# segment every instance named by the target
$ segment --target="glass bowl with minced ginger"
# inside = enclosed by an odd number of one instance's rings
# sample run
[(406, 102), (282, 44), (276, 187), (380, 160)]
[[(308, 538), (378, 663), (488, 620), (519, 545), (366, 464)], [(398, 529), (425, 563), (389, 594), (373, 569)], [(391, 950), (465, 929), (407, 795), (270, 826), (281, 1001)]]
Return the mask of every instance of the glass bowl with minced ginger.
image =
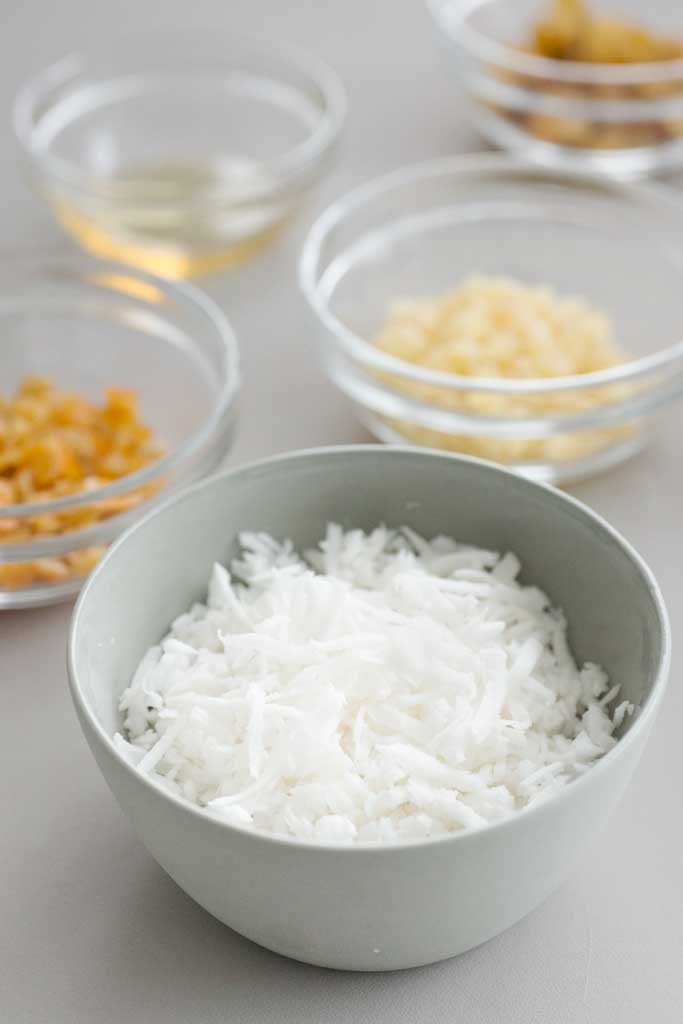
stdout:
[(606, 470), (639, 452), (649, 438), (654, 414), (683, 391), (683, 210), (667, 198), (638, 185), (613, 183), (530, 166), (498, 153), (444, 159), (408, 167), (363, 186), (334, 203), (311, 228), (300, 262), (300, 282), (319, 323), (319, 352), (330, 379), (354, 402), (360, 418), (375, 436), (388, 442), (418, 444), (504, 463), (537, 480), (563, 484)]
[(645, 6), (640, 0), (428, 0), (429, 7), (456, 68), (478, 130), (492, 143), (545, 166), (592, 172), (624, 179), (683, 167), (683, 7), (663, 0), (653, 0)]
[(73, 597), (110, 542), (127, 526), (170, 491), (216, 468), (229, 450), (239, 379), (238, 356), (234, 334), (222, 313), (192, 288), (168, 283), (136, 271), (88, 259), (8, 255), (0, 264), (0, 597), (0, 609), (45, 605)]

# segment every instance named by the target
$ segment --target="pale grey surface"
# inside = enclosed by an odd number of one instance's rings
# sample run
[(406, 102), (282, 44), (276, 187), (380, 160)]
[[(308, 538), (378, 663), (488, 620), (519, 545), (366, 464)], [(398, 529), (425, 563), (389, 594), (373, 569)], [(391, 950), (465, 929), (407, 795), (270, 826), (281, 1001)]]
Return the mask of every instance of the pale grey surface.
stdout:
[[(671, 686), (648, 750), (624, 801), (572, 880), (542, 908), (499, 939), (453, 962), (398, 975), (342, 975), (292, 964), (247, 943), (207, 916), (169, 881), (135, 839), (102, 782), (79, 732), (66, 690), (64, 648), (69, 609), (0, 615), (0, 684), (3, 688), (0, 869), (0, 1020), (5, 1024), (219, 1024), (410, 1024), (414, 1022), (489, 1024), (680, 1024), (683, 999), (683, 897), (680, 744), (683, 705), (675, 653)], [(313, 47), (337, 67), (348, 89), (352, 109), (338, 169), (316, 200), (316, 207), (343, 188), (400, 163), (477, 147), (435, 58), (428, 21), (419, 0), (296, 0), (290, 4), (276, 0), (123, 0), (107, 6), (87, 0), (3, 0), (1, 18), (0, 109), (5, 111), (19, 79), (70, 47), (105, 37), (121, 27), (218, 23), (269, 33)], [(232, 317), (241, 336), (247, 382), (233, 463), (288, 448), (365, 439), (342, 399), (325, 383), (311, 359), (310, 322), (297, 292), (293, 264), (304, 226), (303, 222), (259, 261), (208, 287)], [(683, 613), (680, 548), (683, 495), (679, 457), (683, 410), (668, 415), (650, 449), (633, 464), (574, 490), (624, 532), (654, 567), (669, 602), (675, 643)], [(24, 183), (7, 124), (0, 131), (2, 246), (63, 245), (47, 214)]]

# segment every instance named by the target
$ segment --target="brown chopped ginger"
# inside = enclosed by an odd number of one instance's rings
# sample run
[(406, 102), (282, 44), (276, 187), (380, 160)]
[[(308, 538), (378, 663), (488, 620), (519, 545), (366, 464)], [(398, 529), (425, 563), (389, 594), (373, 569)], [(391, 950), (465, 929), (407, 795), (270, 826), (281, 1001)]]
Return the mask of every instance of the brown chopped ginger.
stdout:
[[(29, 542), (39, 537), (48, 537), (86, 528), (140, 503), (156, 489), (157, 483), (71, 509), (32, 515), (1, 514), (13, 505), (44, 502), (98, 489), (157, 460), (163, 453), (147, 426), (138, 419), (136, 395), (131, 391), (114, 388), (108, 389), (102, 406), (79, 394), (59, 390), (50, 379), (26, 376), (13, 398), (0, 400), (0, 545)], [(0, 587), (17, 588), (40, 582), (59, 582), (88, 573), (102, 554), (102, 546), (90, 546), (62, 556), (0, 564)]]
[(609, 63), (616, 64), (648, 62), (675, 59), (683, 56), (683, 41), (656, 34), (624, 18), (590, 13), (585, 0), (554, 0), (550, 13), (534, 27), (531, 50), (541, 56), (553, 59), (593, 63)]

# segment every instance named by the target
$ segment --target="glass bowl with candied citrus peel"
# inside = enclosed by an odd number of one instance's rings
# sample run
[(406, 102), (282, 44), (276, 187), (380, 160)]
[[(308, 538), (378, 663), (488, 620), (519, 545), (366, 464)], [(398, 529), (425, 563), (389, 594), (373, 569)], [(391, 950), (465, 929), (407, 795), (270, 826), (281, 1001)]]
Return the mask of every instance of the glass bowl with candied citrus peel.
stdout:
[[(161, 444), (153, 440), (150, 429), (139, 419), (135, 392), (109, 388), (103, 404), (92, 403), (86, 396), (60, 390), (46, 377), (25, 377), (14, 396), (0, 400), (0, 505), (7, 506), (42, 503), (78, 494), (91, 493), (157, 460), (164, 453)], [(142, 503), (162, 485), (158, 481), (82, 506), (24, 516), (8, 516), (0, 519), (0, 537), (3, 543), (23, 543), (90, 527)], [(14, 588), (40, 583), (57, 583), (88, 574), (105, 548), (101, 545), (94, 545), (60, 555), (0, 565), (0, 587)]]
[(217, 467), (229, 449), (239, 377), (237, 347), (233, 332), (220, 311), (191, 287), (168, 284), (144, 274), (93, 261), (51, 258), (7, 260), (0, 268), (0, 356), (4, 370), (0, 390), (0, 608), (48, 604), (74, 595), (111, 540), (161, 496)]

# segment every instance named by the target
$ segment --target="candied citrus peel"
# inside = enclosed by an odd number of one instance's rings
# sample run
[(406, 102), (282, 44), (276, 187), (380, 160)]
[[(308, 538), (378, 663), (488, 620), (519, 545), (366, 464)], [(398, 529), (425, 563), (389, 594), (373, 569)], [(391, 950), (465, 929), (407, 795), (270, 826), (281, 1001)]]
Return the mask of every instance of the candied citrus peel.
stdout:
[[(0, 508), (29, 503), (39, 503), (96, 490), (155, 461), (164, 453), (148, 427), (139, 419), (135, 392), (114, 387), (106, 390), (104, 403), (100, 406), (81, 394), (62, 391), (48, 378), (33, 376), (24, 378), (13, 398), (0, 399)], [(161, 485), (154, 483), (66, 510), (31, 515), (0, 515), (0, 544), (29, 542), (37, 537), (51, 536), (86, 528), (140, 503)], [(0, 586), (19, 588), (38, 582), (55, 582), (87, 574), (105, 549), (98, 544), (59, 557), (41, 558), (28, 562), (0, 564)]]

